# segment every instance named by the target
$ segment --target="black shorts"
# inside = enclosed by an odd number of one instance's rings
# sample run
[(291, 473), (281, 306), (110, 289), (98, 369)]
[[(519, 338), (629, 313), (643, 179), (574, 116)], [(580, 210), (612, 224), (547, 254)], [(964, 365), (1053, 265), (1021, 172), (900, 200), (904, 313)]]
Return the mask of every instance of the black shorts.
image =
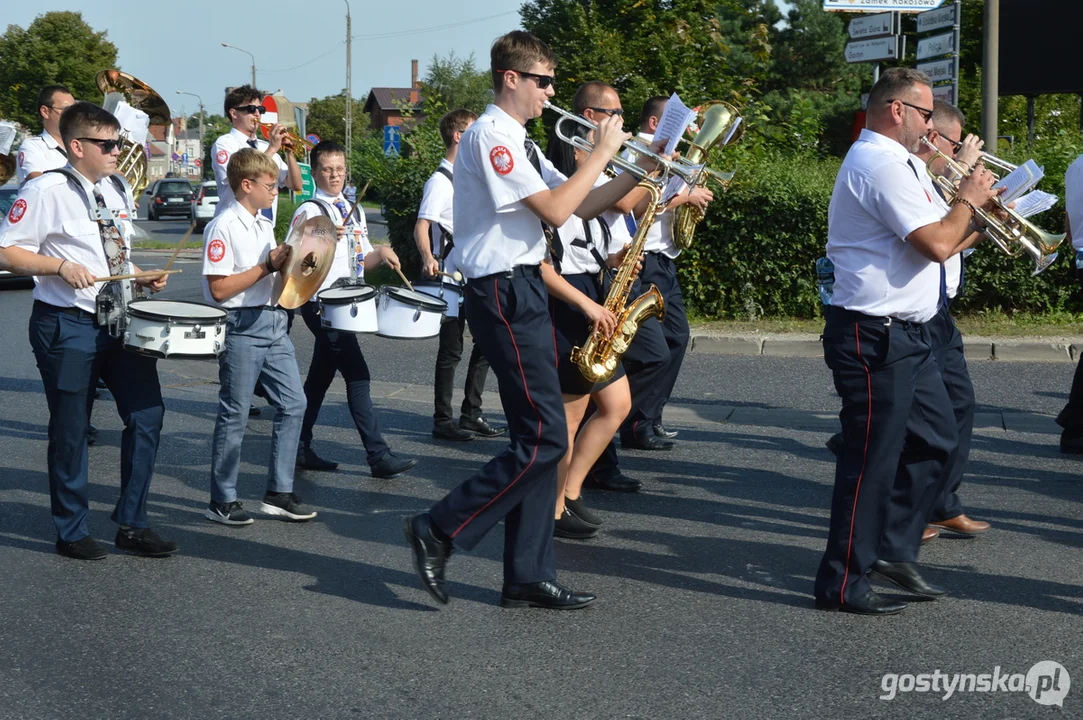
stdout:
[[(570, 357), (573, 347), (582, 346), (586, 341), (591, 331), (591, 326), (587, 318), (576, 308), (550, 296), (550, 312), (554, 329), (555, 342), (557, 353), (557, 367), (561, 393), (569, 395), (586, 395), (601, 389), (625, 376), (623, 365), (619, 364), (613, 376), (605, 382), (596, 384), (584, 377), (577, 365), (571, 362)], [(577, 274), (563, 276), (568, 283), (598, 303), (603, 304), (605, 299), (596, 274)]]

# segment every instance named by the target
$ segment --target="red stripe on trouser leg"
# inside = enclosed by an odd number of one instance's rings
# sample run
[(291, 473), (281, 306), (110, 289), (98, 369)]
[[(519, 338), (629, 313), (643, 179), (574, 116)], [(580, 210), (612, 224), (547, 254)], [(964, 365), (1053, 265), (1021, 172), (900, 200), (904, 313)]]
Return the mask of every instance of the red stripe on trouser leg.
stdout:
[(862, 358), (860, 342), (860, 325), (855, 321), (855, 341), (857, 356), (862, 362), (866, 374), (867, 390), (867, 410), (866, 433), (861, 470), (856, 484), (853, 505), (851, 511), (850, 529), (844, 574), (840, 592), (840, 602), (846, 602), (845, 590), (848, 580), (852, 551), (854, 527), (860, 488), (868, 458), (869, 439), (871, 432), (872, 408), (871, 374), (867, 365)]
[(534, 410), (537, 417), (536, 439), (530, 461), (518, 476), (488, 502), (476, 511), (461, 524), (450, 536), (453, 539), (476, 517), (482, 512), (498, 500), (521, 479), (534, 463), (538, 452), (538, 445), (541, 439), (542, 418), (531, 397), (522, 364), (519, 349), (513, 332), (501, 309), (497, 281), (494, 277), (493, 283), (494, 291), (493, 295), (497, 311), (508, 332), (513, 345), (527, 401)]

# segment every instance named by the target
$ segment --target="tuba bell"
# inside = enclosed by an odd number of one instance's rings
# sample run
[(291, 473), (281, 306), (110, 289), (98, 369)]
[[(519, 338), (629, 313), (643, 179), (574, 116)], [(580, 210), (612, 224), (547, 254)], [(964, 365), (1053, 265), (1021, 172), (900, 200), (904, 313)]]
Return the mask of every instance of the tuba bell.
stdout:
[[(696, 123), (699, 129), (694, 138), (690, 141), (688, 151), (683, 155), (691, 163), (705, 163), (710, 150), (717, 146), (724, 146), (736, 141), (743, 132), (742, 119), (736, 108), (731, 104), (721, 101), (711, 101), (698, 108)], [(681, 249), (691, 248), (696, 225), (704, 219), (704, 212), (699, 208), (687, 203), (677, 207), (674, 211), (670, 222), (674, 244)], [(721, 183), (725, 187), (734, 176), (733, 172), (724, 173), (709, 171), (702, 176), (699, 185), (705, 185), (708, 179), (713, 178)]]
[[(104, 95), (102, 107), (115, 115), (121, 102), (146, 114), (150, 125), (167, 126), (171, 123), (170, 111), (164, 99), (148, 85), (129, 74), (115, 69), (106, 69), (97, 74), (95, 82)], [(149, 183), (147, 154), (142, 143), (125, 136), (123, 128), (120, 135), (123, 142), (117, 164), (117, 171), (123, 175), (132, 189), (134, 196), (138, 199)]]

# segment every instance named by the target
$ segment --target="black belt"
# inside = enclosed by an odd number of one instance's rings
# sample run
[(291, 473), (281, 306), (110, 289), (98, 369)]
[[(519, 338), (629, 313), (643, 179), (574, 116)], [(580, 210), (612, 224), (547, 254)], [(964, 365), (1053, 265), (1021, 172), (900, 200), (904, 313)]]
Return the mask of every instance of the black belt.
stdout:
[(889, 326), (897, 324), (905, 328), (913, 327), (918, 328), (923, 327), (925, 323), (913, 321), (908, 321), (890, 316), (874, 316), (848, 309), (835, 306), (826, 306), (824, 309), (825, 318), (834, 317), (842, 321), (869, 322), (873, 322)]
[(40, 309), (47, 312), (53, 312), (67, 314), (75, 317), (93, 320), (97, 317), (95, 314), (81, 309), (77, 307), (62, 307), (53, 305), (36, 299), (33, 304)]
[(540, 265), (521, 265), (515, 267), (508, 271), (488, 275), (476, 278), (469, 278), (467, 282), (480, 282), (495, 279), (510, 279), (514, 277), (530, 277), (541, 278)]

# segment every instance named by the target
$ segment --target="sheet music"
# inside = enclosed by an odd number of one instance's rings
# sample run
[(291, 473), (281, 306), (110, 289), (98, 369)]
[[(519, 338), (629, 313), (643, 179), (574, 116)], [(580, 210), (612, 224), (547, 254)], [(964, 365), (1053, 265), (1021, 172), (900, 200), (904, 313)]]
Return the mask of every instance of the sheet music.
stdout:
[(122, 136), (137, 145), (143, 145), (147, 138), (149, 130), (149, 118), (148, 114), (131, 106), (125, 102), (119, 102), (113, 113), (122, 127)]
[(1029, 160), (1020, 166), (992, 186), (994, 189), (1005, 188), (1005, 192), (1001, 195), (1001, 200), (1006, 203), (1014, 201), (1030, 190), (1034, 188), (1044, 176), (1044, 170), (1038, 166), (1033, 160)]
[(1027, 218), (1052, 208), (1058, 200), (1058, 196), (1039, 190), (1035, 190), (1015, 201), (1015, 206), (1014, 210), (1023, 217)]
[(731, 140), (743, 121), (743, 117), (738, 117), (723, 141), (722, 146), (728, 145)]
[(12, 154), (12, 148), (16, 135), (16, 128), (14, 124), (6, 121), (0, 121), (0, 155), (8, 155)]
[(673, 93), (667, 102), (665, 109), (654, 134), (655, 139), (665, 138), (668, 142), (662, 152), (668, 155), (674, 152), (679, 141), (688, 127), (696, 117), (696, 112), (685, 105), (676, 93)]

